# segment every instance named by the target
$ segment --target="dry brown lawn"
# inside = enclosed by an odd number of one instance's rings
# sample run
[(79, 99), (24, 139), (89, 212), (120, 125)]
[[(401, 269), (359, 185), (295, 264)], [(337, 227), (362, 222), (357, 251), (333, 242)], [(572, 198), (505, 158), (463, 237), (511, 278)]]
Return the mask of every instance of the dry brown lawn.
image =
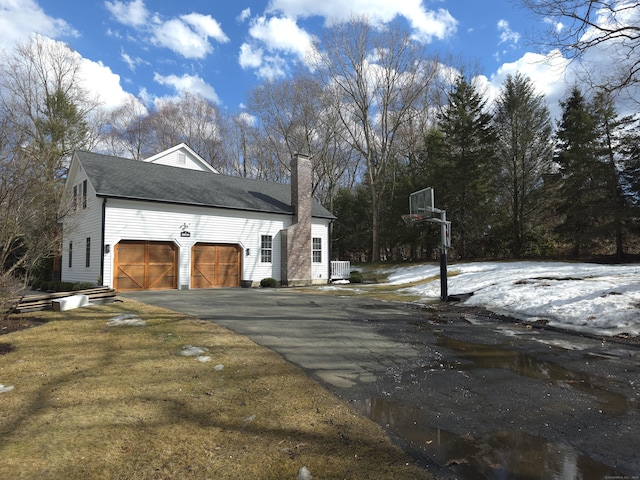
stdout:
[[(0, 385), (15, 387), (0, 394), (0, 479), (295, 479), (300, 468), (306, 466), (315, 479), (423, 479), (432, 478), (390, 443), (383, 430), (273, 352), (217, 325), (129, 300), (63, 312), (37, 312), (28, 315), (45, 319), (47, 323), (0, 336)], [(124, 313), (135, 313), (147, 324), (143, 326), (110, 326), (107, 322)], [(210, 361), (180, 354), (187, 345), (208, 349), (203, 353)]]

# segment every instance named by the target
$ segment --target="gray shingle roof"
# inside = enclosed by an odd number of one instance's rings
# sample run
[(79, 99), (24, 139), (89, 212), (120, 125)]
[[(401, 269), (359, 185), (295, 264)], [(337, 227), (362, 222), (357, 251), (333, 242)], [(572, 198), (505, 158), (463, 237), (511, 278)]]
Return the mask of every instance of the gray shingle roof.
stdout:
[[(75, 156), (80, 162), (96, 192), (99, 197), (118, 198), (161, 202), (283, 214), (292, 215), (290, 185), (224, 175), (150, 163), (84, 151), (76, 151)], [(328, 211), (313, 199), (312, 204), (312, 216), (322, 218), (336, 218)]]

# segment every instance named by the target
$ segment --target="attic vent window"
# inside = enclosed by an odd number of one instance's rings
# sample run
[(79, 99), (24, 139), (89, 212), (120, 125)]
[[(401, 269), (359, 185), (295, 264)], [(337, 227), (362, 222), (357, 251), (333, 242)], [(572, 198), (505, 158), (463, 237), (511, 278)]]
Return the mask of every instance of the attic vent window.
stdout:
[(178, 165), (186, 165), (186, 155), (182, 153), (178, 153)]

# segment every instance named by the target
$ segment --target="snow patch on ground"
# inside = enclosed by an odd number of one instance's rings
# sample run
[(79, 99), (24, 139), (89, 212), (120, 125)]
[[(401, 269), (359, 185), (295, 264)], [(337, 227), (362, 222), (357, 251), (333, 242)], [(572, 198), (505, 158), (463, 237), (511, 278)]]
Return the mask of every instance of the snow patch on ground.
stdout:
[[(552, 325), (584, 332), (608, 336), (626, 334), (633, 336), (640, 335), (640, 265), (607, 265), (561, 262), (483, 262), (449, 265), (448, 294), (474, 293), (461, 304), (472, 306), (481, 306), (498, 313), (504, 313), (528, 320), (545, 319)], [(428, 265), (399, 268), (391, 271), (387, 284), (400, 286), (401, 291), (419, 295), (426, 300), (440, 297), (439, 266)], [(402, 288), (403, 284), (424, 280), (432, 277), (438, 279), (417, 286)]]
[(114, 317), (107, 321), (107, 326), (146, 326), (146, 322), (141, 319), (140, 317), (133, 313), (126, 313), (118, 316)]

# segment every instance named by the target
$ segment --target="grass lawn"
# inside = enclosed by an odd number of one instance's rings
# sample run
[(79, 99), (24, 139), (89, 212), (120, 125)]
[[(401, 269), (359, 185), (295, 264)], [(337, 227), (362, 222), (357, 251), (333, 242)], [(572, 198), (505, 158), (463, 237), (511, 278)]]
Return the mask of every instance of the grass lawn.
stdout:
[[(215, 324), (129, 300), (63, 312), (36, 312), (26, 315), (48, 321), (38, 326), (0, 335), (0, 416), (0, 479), (295, 479), (300, 468), (306, 466), (315, 479), (431, 479), (404, 454), (392, 445), (379, 426), (356, 413), (354, 409), (273, 352)], [(199, 357), (182, 355), (188, 346), (201, 348)], [(128, 325), (129, 320), (141, 320), (145, 325)]]

